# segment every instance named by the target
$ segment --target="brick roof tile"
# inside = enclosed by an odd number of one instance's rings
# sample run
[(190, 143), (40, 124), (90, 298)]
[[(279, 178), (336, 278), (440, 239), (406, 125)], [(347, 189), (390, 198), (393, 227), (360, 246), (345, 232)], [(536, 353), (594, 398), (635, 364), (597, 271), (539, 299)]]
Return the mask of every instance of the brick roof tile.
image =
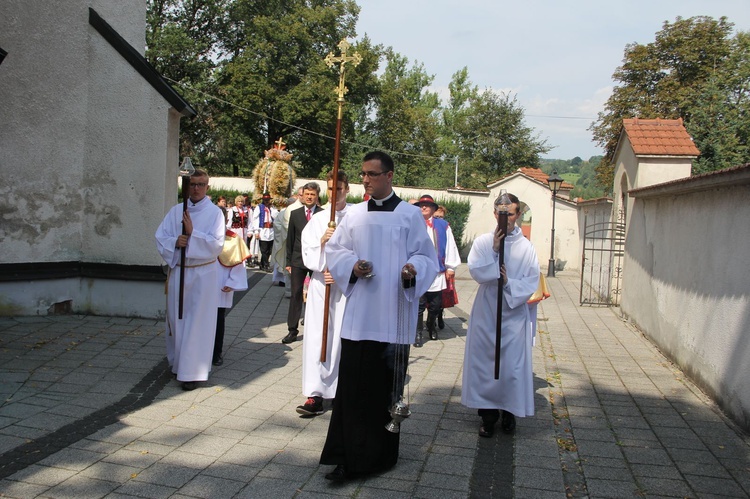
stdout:
[[(548, 184), (549, 175), (545, 173), (539, 168), (521, 167), (518, 171), (524, 175), (525, 175), (543, 183)], [(561, 189), (572, 190), (575, 186), (565, 181), (562, 182)]]
[(623, 120), (624, 130), (636, 155), (698, 156), (700, 153), (685, 128), (681, 118), (676, 120), (662, 119), (646, 119), (635, 118)]

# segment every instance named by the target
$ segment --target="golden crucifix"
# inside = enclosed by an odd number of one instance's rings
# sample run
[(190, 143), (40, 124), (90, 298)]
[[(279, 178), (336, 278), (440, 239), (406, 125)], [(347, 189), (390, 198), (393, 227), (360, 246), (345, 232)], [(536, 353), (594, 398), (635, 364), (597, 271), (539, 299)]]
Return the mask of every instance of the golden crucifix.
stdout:
[(326, 63), (329, 67), (333, 67), (336, 63), (340, 63), (340, 74), (339, 85), (333, 90), (338, 94), (339, 112), (339, 118), (341, 120), (344, 97), (348, 90), (345, 85), (345, 64), (348, 62), (352, 63), (355, 67), (362, 61), (362, 57), (358, 52), (354, 52), (351, 56), (347, 56), (347, 51), (351, 46), (346, 39), (342, 39), (338, 45), (341, 55), (337, 57), (331, 51), (324, 59)]
[[(335, 228), (336, 206), (337, 202), (336, 198), (338, 183), (339, 155), (340, 151), (341, 131), (343, 112), (344, 96), (347, 92), (345, 85), (345, 67), (346, 63), (351, 63), (356, 67), (362, 60), (360, 53), (354, 52), (351, 56), (347, 56), (347, 52), (351, 45), (343, 38), (338, 45), (341, 55), (337, 57), (331, 52), (326, 56), (324, 60), (329, 67), (333, 67), (336, 63), (340, 63), (340, 72), (339, 85), (334, 90), (338, 95), (338, 114), (334, 150), (333, 170), (332, 171), (333, 188), (330, 194), (329, 203), (331, 207), (330, 212), (330, 220), (328, 226)], [(324, 363), (327, 359), (328, 328), (329, 316), (330, 290), (331, 285), (326, 283), (325, 297), (323, 313), (323, 328), (320, 361)]]

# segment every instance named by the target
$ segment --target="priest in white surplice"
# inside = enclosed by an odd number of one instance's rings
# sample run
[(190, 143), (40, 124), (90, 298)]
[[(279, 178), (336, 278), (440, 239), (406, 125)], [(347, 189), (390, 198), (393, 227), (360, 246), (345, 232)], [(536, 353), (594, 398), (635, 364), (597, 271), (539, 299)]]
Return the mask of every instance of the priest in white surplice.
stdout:
[[(157, 250), (169, 267), (167, 294), (166, 342), (168, 363), (185, 390), (193, 390), (198, 382), (207, 380), (211, 367), (218, 306), (218, 257), (222, 250), (225, 232), (224, 214), (207, 196), (209, 178), (205, 171), (197, 169), (190, 179), (190, 193), (187, 212), (184, 216), (182, 203), (171, 208), (156, 231)], [(178, 318), (180, 266), (181, 247), (186, 247), (183, 318)], [(187, 236), (181, 233), (184, 222)]]
[[(328, 227), (331, 215), (330, 202), (323, 211), (316, 213), (306, 225), (301, 234), (301, 251), (305, 267), (313, 271), (308, 288), (304, 320), (304, 333), (302, 371), (302, 393), (308, 400), (295, 411), (304, 417), (312, 417), (324, 413), (323, 400), (334, 398), (337, 386), (340, 354), (340, 333), (346, 299), (334, 282), (328, 270), (324, 248), (336, 229)], [(349, 191), (348, 176), (343, 172), (338, 172), (336, 199), (336, 225), (340, 224), (350, 205), (345, 201)], [(321, 361), (326, 284), (331, 284), (329, 294), (329, 314), (327, 327), (326, 362)], [(329, 201), (333, 190), (333, 176), (331, 171), (327, 179)]]
[[(462, 405), (477, 409), (482, 422), (479, 432), (480, 436), (491, 437), (502, 410), (502, 429), (510, 434), (515, 428), (515, 416), (524, 417), (534, 415), (534, 398), (532, 363), (532, 333), (528, 300), (537, 288), (539, 281), (539, 263), (533, 246), (523, 235), (516, 222), (520, 216), (520, 202), (516, 196), (509, 194), (507, 237), (503, 241), (498, 230), (481, 235), (474, 241), (467, 262), (472, 278), (480, 284), (473, 304), (466, 339), (462, 391)], [(498, 280), (503, 275), (503, 298), (500, 371), (498, 381), (494, 376)], [(504, 244), (505, 265), (502, 274), (499, 268), (499, 244)], [(502, 203), (499, 197), (494, 204), (495, 211)]]
[(386, 153), (375, 151), (364, 156), (361, 176), (369, 201), (351, 206), (325, 247), (328, 268), (336, 284), (347, 298), (341, 329), (341, 353), (338, 384), (327, 436), (320, 462), (337, 466), (324, 477), (329, 480), (344, 481), (362, 474), (381, 472), (393, 467), (398, 459), (399, 433), (389, 432), (385, 427), (391, 419), (389, 411), (394, 401), (394, 393), (399, 391), (404, 360), (408, 360), (409, 345), (414, 341), (419, 298), (433, 282), (438, 268), (436, 252), (426, 232), (420, 210), (397, 197), (392, 189), (393, 161)]

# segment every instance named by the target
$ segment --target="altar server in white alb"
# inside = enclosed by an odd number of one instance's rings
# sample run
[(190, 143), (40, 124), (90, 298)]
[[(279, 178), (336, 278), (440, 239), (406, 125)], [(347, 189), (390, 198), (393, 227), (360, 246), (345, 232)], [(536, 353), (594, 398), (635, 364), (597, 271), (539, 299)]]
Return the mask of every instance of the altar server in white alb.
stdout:
[[(324, 413), (323, 403), (325, 399), (334, 399), (337, 387), (340, 353), (340, 333), (346, 299), (337, 286), (328, 270), (324, 248), (336, 229), (329, 226), (331, 214), (330, 201), (323, 211), (316, 213), (307, 224), (301, 233), (301, 247), (302, 257), (305, 267), (313, 271), (308, 289), (304, 320), (304, 331), (302, 373), (302, 392), (307, 398), (306, 402), (296, 408), (296, 412), (305, 417), (313, 417)], [(345, 200), (349, 191), (348, 176), (343, 172), (338, 172), (336, 199), (335, 225), (340, 224), (350, 206)], [(326, 361), (321, 363), (326, 284), (330, 284), (328, 322), (327, 326)], [(329, 200), (333, 191), (333, 172), (329, 172), (327, 179), (327, 185)]]
[[(480, 284), (473, 304), (466, 338), (462, 393), (462, 405), (477, 409), (482, 420), (479, 436), (491, 437), (502, 410), (501, 428), (508, 434), (515, 430), (515, 416), (524, 417), (534, 415), (534, 398), (532, 363), (532, 332), (530, 311), (527, 302), (539, 285), (539, 263), (534, 247), (523, 235), (516, 223), (520, 216), (520, 202), (516, 196), (509, 194), (507, 237), (501, 236), (499, 228), (475, 238), (467, 262), (472, 278)], [(498, 380), (494, 380), (498, 279), (502, 276), (503, 286), (500, 371)], [(499, 266), (499, 244), (504, 244), (504, 266), (501, 272)], [(500, 197), (494, 203), (496, 220), (498, 207), (503, 204)]]
[[(157, 249), (169, 268), (167, 295), (166, 344), (168, 361), (173, 373), (182, 384), (183, 390), (194, 390), (197, 382), (207, 380), (211, 367), (218, 303), (217, 289), (219, 266), (217, 258), (221, 252), (224, 243), (225, 227), (223, 212), (206, 196), (209, 179), (205, 171), (197, 169), (190, 179), (190, 190), (187, 212), (183, 213), (182, 203), (172, 207), (156, 231)], [(178, 318), (180, 266), (180, 250), (186, 248), (183, 313), (183, 319)], [(182, 234), (182, 223), (184, 223), (187, 236)]]
[(399, 389), (410, 344), (414, 341), (419, 298), (432, 284), (438, 269), (436, 252), (425, 230), (425, 223), (419, 209), (398, 198), (392, 188), (394, 165), (389, 155), (375, 150), (364, 156), (361, 175), (368, 201), (351, 206), (325, 247), (328, 268), (336, 284), (347, 298), (341, 329), (341, 354), (338, 383), (328, 432), (320, 462), (337, 466), (324, 478), (336, 481), (344, 481), (363, 474), (382, 472), (394, 466), (398, 460), (399, 433), (392, 433), (385, 428), (391, 419), (389, 412)]

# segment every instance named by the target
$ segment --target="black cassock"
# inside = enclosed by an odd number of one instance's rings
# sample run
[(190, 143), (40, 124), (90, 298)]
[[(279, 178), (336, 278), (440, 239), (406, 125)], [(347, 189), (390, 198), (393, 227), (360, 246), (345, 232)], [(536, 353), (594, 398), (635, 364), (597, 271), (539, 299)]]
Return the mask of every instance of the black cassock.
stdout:
[[(399, 434), (384, 429), (391, 419), (390, 408), (403, 390), (403, 386), (396, 386), (394, 395), (394, 380), (396, 349), (401, 348), (407, 360), (409, 353), (409, 345), (398, 345), (368, 340), (354, 341), (342, 338), (338, 384), (326, 441), (320, 459), (320, 464), (333, 465), (345, 465), (348, 473), (378, 473), (392, 468), (397, 462), (399, 450)], [(373, 202), (368, 202), (368, 211), (392, 211), (401, 200), (394, 195), (381, 206), (375, 206)], [(399, 376), (399, 381), (403, 381), (403, 376)]]

